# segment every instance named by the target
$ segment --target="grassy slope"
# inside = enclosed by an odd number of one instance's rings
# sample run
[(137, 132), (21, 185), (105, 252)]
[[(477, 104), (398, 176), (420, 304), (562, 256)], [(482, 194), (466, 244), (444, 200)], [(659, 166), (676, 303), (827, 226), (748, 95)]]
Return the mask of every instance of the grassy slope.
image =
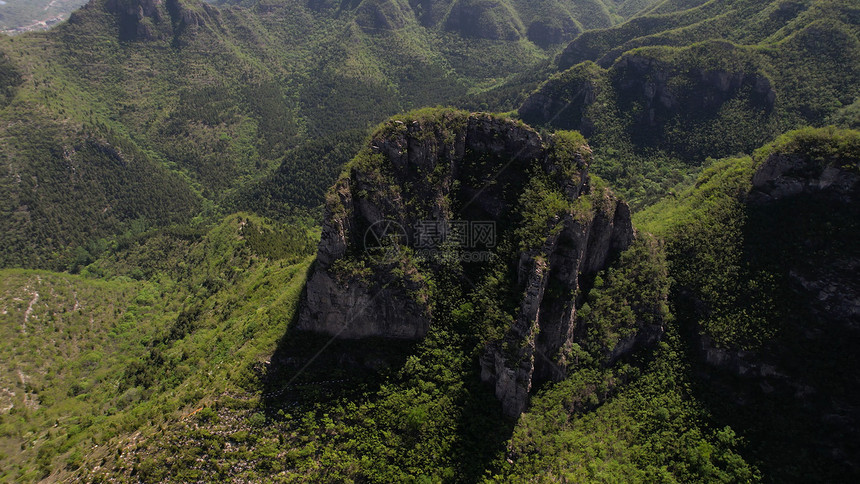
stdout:
[[(53, 473), (56, 479), (100, 452), (95, 448), (138, 432), (147, 432), (161, 422), (177, 420), (218, 395), (233, 392), (254, 378), (252, 368), (271, 354), (293, 312), (302, 288), (312, 246), (306, 233), (271, 225), (253, 216), (235, 214), (203, 236), (187, 240), (159, 232), (129, 243), (126, 252), (133, 265), (108, 257), (89, 269), (107, 275), (101, 279), (36, 271), (6, 270), (0, 275), (3, 370), (3, 410), (0, 420), (3, 469), (0, 479), (10, 482), (32, 481)], [(155, 267), (155, 273), (141, 282), (128, 277), (145, 266)]]

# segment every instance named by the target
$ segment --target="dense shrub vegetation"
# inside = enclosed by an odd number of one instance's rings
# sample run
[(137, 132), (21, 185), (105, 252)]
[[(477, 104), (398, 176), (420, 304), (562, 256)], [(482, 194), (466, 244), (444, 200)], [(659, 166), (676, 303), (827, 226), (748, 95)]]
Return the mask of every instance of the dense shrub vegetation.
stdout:
[[(54, 30), (0, 39), (0, 481), (74, 480), (348, 482), (792, 482), (854, 481), (852, 409), (858, 408), (856, 330), (830, 318), (828, 292), (807, 281), (856, 281), (858, 215), (855, 201), (809, 194), (768, 204), (752, 203), (753, 176), (769, 157), (782, 156), (857, 173), (860, 145), (858, 6), (848, 0), (588, 0), (508, 0), (220, 1), (217, 8), (192, 0), (154, 2), (158, 15), (122, 9), (132, 3), (94, 0)], [(591, 195), (570, 203), (543, 172), (510, 170), (497, 179), (497, 157), (468, 157), (462, 179), (490, 185), (516, 209), (506, 215), (498, 246), (488, 264), (465, 265), (445, 258), (418, 297), (429, 302), (435, 321), (422, 342), (339, 341), (291, 329), (318, 240), (325, 196), (348, 162), (384, 180), (383, 157), (366, 148), (370, 128), (401, 111), (442, 104), (483, 111), (501, 111), (537, 124), (567, 162), (578, 155), (592, 165)], [(569, 377), (534, 387), (529, 409), (516, 420), (505, 418), (492, 390), (480, 380), (478, 361), (487, 342), (502, 338), (517, 316), (516, 272), (508, 263), (558, 229), (559, 213), (592, 218), (610, 186), (634, 207), (636, 242), (578, 288), (576, 322), (589, 338), (563, 351)], [(618, 359), (612, 350), (645, 325), (666, 330), (655, 346)], [(396, 116), (383, 130), (413, 121), (462, 123), (469, 113), (436, 108)], [(335, 268), (346, 278), (372, 278), (375, 266), (359, 258)], [(407, 250), (394, 271), (410, 272), (422, 262)], [(428, 187), (416, 185), (370, 196), (412, 196)], [(431, 187), (439, 172), (420, 180)]]
[(618, 188), (636, 208), (651, 204), (690, 180), (688, 176), (707, 164), (708, 159), (748, 153), (787, 130), (834, 121), (851, 126), (851, 105), (857, 101), (860, 76), (860, 42), (857, 26), (858, 7), (848, 1), (788, 2), (744, 0), (731, 2), (695, 2), (702, 5), (669, 13), (664, 6), (613, 28), (583, 33), (557, 58), (558, 72), (545, 81), (520, 108), (520, 114), (530, 123), (584, 131), (595, 148), (596, 172)]

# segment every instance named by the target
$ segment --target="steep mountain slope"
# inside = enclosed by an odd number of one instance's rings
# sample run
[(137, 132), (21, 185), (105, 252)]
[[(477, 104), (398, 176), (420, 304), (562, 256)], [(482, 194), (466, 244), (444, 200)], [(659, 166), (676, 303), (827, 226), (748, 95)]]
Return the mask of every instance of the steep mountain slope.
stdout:
[(156, 231), (125, 241), (123, 249), (89, 267), (84, 276), (12, 269), (0, 271), (0, 370), (0, 480), (7, 482), (33, 482), (49, 476), (58, 480), (100, 453), (94, 446), (103, 445), (118, 436), (124, 439), (141, 431), (150, 431), (161, 422), (178, 420), (217, 394), (239, 388), (253, 377), (251, 368), (272, 353), (302, 289), (312, 242), (303, 231), (270, 224), (251, 215), (231, 216), (208, 232)]
[(856, 204), (860, 191), (860, 132), (828, 128), (792, 131), (746, 158), (726, 160), (706, 171), (693, 188), (675, 200), (662, 202), (636, 217), (643, 227), (665, 236), (677, 317), (688, 335), (693, 359), (704, 362), (696, 375), (702, 400), (711, 408), (716, 419), (730, 425), (750, 442), (750, 454), (771, 481), (848, 482), (859, 475), (856, 430), (860, 397), (857, 392), (856, 351), (860, 310), (856, 272), (860, 255), (856, 241), (860, 231), (860, 214)]
[[(586, 345), (586, 328), (577, 314), (581, 293), (591, 286), (594, 275), (630, 246), (634, 238), (629, 208), (607, 189), (587, 176), (591, 150), (578, 133), (556, 133), (545, 141), (533, 130), (513, 121), (466, 113), (438, 111), (411, 115), (389, 122), (371, 137), (371, 148), (361, 151), (330, 194), (316, 267), (308, 281), (306, 302), (296, 327), (344, 338), (382, 337), (421, 340), (433, 324), (437, 295), (432, 292), (439, 274), (480, 285), (488, 273), (516, 279), (497, 289), (519, 303), (482, 324), (502, 337), (491, 338), (482, 364), (482, 379), (492, 382), (506, 414), (516, 417), (525, 409), (530, 389), (542, 381), (562, 379), (566, 373), (567, 356), (555, 356), (570, 350), (573, 345)], [(591, 344), (604, 347), (608, 361), (619, 359), (638, 343), (653, 343), (661, 333), (662, 320), (658, 309), (652, 317), (640, 314), (611, 331), (624, 335)], [(641, 313), (660, 304), (659, 297), (636, 308)], [(482, 264), (469, 263), (473, 254), (486, 256)], [(475, 241), (477, 230), (486, 229), (485, 240)], [(380, 247), (369, 246), (374, 239), (383, 241)], [(455, 224), (461, 233), (449, 234)], [(502, 304), (480, 300), (478, 304)]]
[[(119, 367), (130, 386), (106, 395), (110, 403), (129, 392), (128, 409), (101, 420), (57, 424), (85, 437), (64, 440), (55, 434), (27, 434), (27, 425), (39, 426), (51, 407), (16, 411), (1, 418), (12, 446), (24, 440), (42, 465), (13, 471), (19, 480), (48, 471), (83, 479), (203, 480), (248, 479), (400, 481), (423, 478), (460, 482), (517, 482), (535, 479), (711, 482), (718, 481), (850, 482), (855, 475), (856, 416), (856, 264), (859, 132), (828, 129), (792, 132), (746, 158), (725, 160), (707, 171), (693, 188), (636, 216), (637, 240), (584, 288), (575, 313), (576, 326), (585, 330), (566, 351), (566, 375), (536, 383), (527, 410), (514, 421), (504, 417), (504, 405), (481, 380), (481, 362), (517, 323), (520, 306), (534, 293), (517, 284), (517, 245), (496, 247), (497, 258), (510, 251), (509, 264), (463, 263), (449, 256), (427, 266), (416, 249), (371, 244), (368, 253), (353, 241), (340, 259), (321, 258), (311, 277), (322, 271), (339, 274), (339, 287), (368, 288), (358, 281), (405, 281), (386, 286), (429, 308), (431, 321), (418, 344), (371, 338), (345, 341), (306, 334), (284, 323), (316, 325), (295, 309), (314, 304), (299, 291), (305, 279), (262, 248), (283, 237), (252, 237), (265, 222), (245, 216), (233, 217), (201, 240), (176, 247), (174, 234), (152, 234), (133, 242), (128, 252), (93, 263), (86, 271), (110, 275), (148, 266), (165, 275), (139, 283), (115, 281), (112, 291), (128, 286), (136, 306), (118, 314), (163, 314), (162, 304), (173, 308)], [(376, 207), (393, 216), (398, 203), (415, 210), (449, 207), (436, 214), (485, 216), (495, 206), (487, 196), (478, 215), (463, 209), (454, 195), (447, 206), (420, 190), (468, 190), (470, 161), (493, 164), (506, 148), (535, 145), (539, 135), (514, 121), (447, 111), (426, 111), (396, 118), (382, 126), (331, 193), (330, 216), (320, 248), (333, 249), (335, 220), (359, 222)], [(52, 297), (83, 301), (94, 283), (43, 273), (5, 273), (14, 296), (7, 308), (14, 342), (25, 319), (28, 332), (60, 327), (87, 311), (47, 312)], [(555, 221), (564, 232), (564, 217), (552, 218), (551, 210), (532, 213), (529, 200), (565, 199), (550, 180), (523, 191), (509, 219), (533, 214), (509, 235), (548, 242)], [(74, 365), (54, 376), (54, 385), (5, 383), (19, 403), (46, 399), (74, 381), (91, 395), (74, 401), (93, 405), (100, 382), (80, 377)], [(651, 314), (665, 329), (661, 342), (615, 359), (614, 352)], [(401, 198), (365, 191), (388, 178), (400, 180)], [(547, 284), (540, 312), (565, 297), (561, 284)], [(247, 349), (238, 363), (210, 347)], [(333, 209), (347, 195), (354, 197), (353, 216)], [(464, 146), (481, 147), (469, 157), (457, 158), (458, 132)], [(422, 160), (445, 160), (444, 169), (419, 171)], [(536, 348), (551, 319), (536, 318)], [(516, 195), (501, 188), (517, 180), (514, 175), (489, 193)], [(581, 144), (574, 143), (574, 160), (588, 158)], [(671, 315), (662, 301), (671, 282)], [(199, 361), (201, 373), (184, 369), (187, 361)], [(287, 292), (275, 283), (282, 276), (291, 281)], [(646, 230), (665, 238), (665, 246), (646, 234)], [(523, 351), (515, 337), (507, 351)], [(596, 193), (600, 183), (591, 176), (590, 193)], [(102, 368), (80, 353), (87, 367)], [(434, 183), (409, 184), (416, 176)], [(556, 134), (555, 144), (573, 135)], [(440, 254), (455, 248), (437, 245)]]
[[(321, 286), (311, 281), (300, 312), (268, 363), (257, 397), (249, 387), (210, 401), (207, 412), (109, 441), (98, 468), (83, 465), (75, 476), (97, 479), (192, 480), (244, 479), (255, 480), (403, 482), (413, 480), (466, 482), (527, 479), (536, 475), (574, 479), (645, 479), (657, 475), (686, 482), (706, 482), (712, 479), (751, 480), (756, 472), (736, 453), (741, 443), (728, 428), (715, 431), (706, 426), (707, 415), (691, 402), (675, 329), (657, 348), (645, 345), (630, 354), (632, 339), (643, 326), (671, 321), (665, 305), (668, 282), (661, 246), (643, 233), (612, 262), (604, 259), (612, 231), (601, 213), (607, 209), (620, 213), (622, 204), (586, 172), (589, 154), (579, 135), (560, 132), (545, 140), (528, 127), (507, 119), (443, 110), (426, 110), (398, 117), (381, 126), (329, 195), (329, 212), (312, 278), (334, 274), (338, 303), (373, 288), (374, 279), (390, 290), (392, 310), (379, 313), (390, 321), (396, 307), (405, 315), (410, 304), (424, 305), (433, 319), (426, 327), (415, 317), (417, 344), (370, 337), (404, 337), (399, 327), (362, 320), (359, 307), (340, 315), (357, 317), (341, 336), (365, 336), (351, 341), (308, 335), (297, 329), (334, 330), (312, 317)], [(509, 402), (494, 403), (494, 390), (481, 382), (480, 362), (509, 340), (515, 357), (520, 339), (507, 337), (517, 330), (519, 309), (539, 305), (542, 319), (532, 319), (532, 349), (545, 349), (536, 328), (551, 332), (553, 305), (576, 301), (576, 327), (563, 377), (535, 376), (535, 407), (515, 421), (504, 417)], [(483, 247), (493, 253), (489, 262), (465, 261), (462, 248), (448, 243), (432, 244), (424, 254), (391, 238), (372, 239), (396, 243), (364, 246), (356, 240), (375, 213), (405, 222), (426, 213), (437, 221), (497, 216), (499, 246)], [(551, 268), (542, 303), (528, 284), (517, 282), (518, 265), (541, 265), (533, 242), (544, 247)], [(562, 279), (565, 257), (575, 257), (577, 246), (595, 268), (569, 286)], [(469, 208), (470, 186), (489, 174), (477, 168), (500, 168), (498, 183)], [(592, 248), (559, 235), (591, 226), (595, 244)], [(599, 429), (598, 441), (571, 432), (567, 421)], [(593, 418), (613, 423), (594, 426)], [(533, 173), (532, 181), (523, 180), (523, 172)], [(627, 443), (634, 451), (618, 454)], [(389, 191), (372, 190), (383, 182)]]

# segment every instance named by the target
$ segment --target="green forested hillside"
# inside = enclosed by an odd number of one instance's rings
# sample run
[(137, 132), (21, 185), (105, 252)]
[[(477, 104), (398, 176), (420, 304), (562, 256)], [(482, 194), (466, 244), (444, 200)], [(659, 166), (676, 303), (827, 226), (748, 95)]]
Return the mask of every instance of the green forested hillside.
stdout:
[[(93, 0), (52, 31), (0, 37), (0, 482), (57, 482), (856, 482), (859, 472), (857, 356), (858, 186), (860, 151), (860, 9), (846, 0), (226, 0)], [(437, 205), (449, 216), (484, 195), (473, 211), (498, 215), (500, 242), (490, 261), (417, 263), (409, 250), (390, 268), (353, 252), (333, 269), (346, 281), (395, 278), (424, 284), (410, 295), (433, 309), (430, 330), (420, 342), (383, 339), (342, 340), (295, 329), (321, 237), (333, 230), (323, 202), (338, 199), (351, 182), (358, 201), (386, 196), (410, 210)], [(520, 267), (526, 254), (556, 279), (547, 285), (545, 310), (574, 306), (577, 343), (535, 358), (564, 362), (564, 378), (535, 377), (525, 412), (511, 419), (480, 373), (488, 344), (496, 342), (510, 359), (548, 335), (509, 339), (528, 269)], [(541, 252), (567, 215), (589, 246), (603, 237), (586, 225), (623, 198), (631, 204), (636, 235), (628, 249), (610, 256), (571, 290), (557, 283), (569, 260)], [(433, 152), (451, 163), (437, 170), (412, 172), (398, 188), (376, 144), (390, 134), (387, 156)], [(473, 116), (488, 126), (455, 170), (456, 131)], [(547, 157), (514, 163), (538, 138), (547, 143)], [(586, 170), (580, 199), (566, 199), (574, 171)], [(645, 322), (656, 329), (654, 342), (639, 345), (632, 337)], [(444, 109), (408, 110), (437, 105), (507, 113), (496, 116)], [(542, 173), (542, 163), (566, 155), (561, 171)], [(416, 127), (431, 133), (397, 146)], [(565, 239), (569, 253), (586, 250)]]
[[(853, 372), (832, 373), (833, 367), (854, 368), (856, 332), (832, 305), (839, 299), (817, 303), (818, 293), (792, 283), (800, 277), (841, 285), (836, 294), (853, 294), (844, 261), (856, 261), (857, 212), (843, 194), (837, 186), (777, 200), (761, 174), (771, 159), (806, 160), (803, 176), (815, 178), (832, 166), (856, 174), (860, 136), (856, 131), (826, 129), (792, 132), (746, 158), (724, 160), (705, 172), (692, 188), (637, 215), (641, 239), (598, 277), (580, 313), (599, 342), (655, 291), (669, 290), (666, 336), (655, 348), (638, 352), (609, 368), (600, 361), (601, 348), (581, 347), (574, 370), (565, 380), (537, 388), (528, 411), (515, 421), (503, 417), (491, 391), (479, 381), (475, 367), (485, 329), (485, 307), (504, 308), (503, 276), (491, 274), (471, 295), (452, 280), (441, 278), (433, 296), (440, 318), (422, 343), (404, 344), (383, 340), (339, 341), (294, 331), (284, 324), (293, 320), (292, 309), (260, 298), (292, 293), (273, 286), (283, 264), (285, 277), (297, 277), (297, 267), (262, 258), (256, 236), (265, 221), (242, 215), (174, 249), (157, 278), (146, 273), (143, 288), (177, 281), (164, 301), (184, 300), (160, 331), (145, 338), (138, 358), (126, 363), (123, 379), (143, 393), (136, 408), (153, 409), (160, 417), (131, 431), (94, 433), (102, 427), (92, 424), (94, 440), (61, 448), (69, 464), (56, 475), (125, 480), (207, 481), (234, 478), (296, 482), (314, 480), (512, 482), (563, 480), (645, 482), (848, 482), (853, 473), (850, 429), (857, 417), (849, 403), (856, 400)], [(105, 275), (159, 265), (169, 233), (154, 233), (132, 244), (125, 253), (92, 264), (86, 272)], [(206, 354), (214, 336), (220, 345), (252, 348), (243, 363), (216, 366), (222, 356)], [(15, 307), (19, 316), (32, 299), (38, 279), (14, 282), (26, 292)], [(202, 380), (184, 368), (188, 353), (213, 374)], [(76, 472), (75, 448), (91, 449)], [(302, 253), (300, 236), (289, 246), (281, 254)], [(188, 294), (181, 288), (192, 280), (197, 290)], [(193, 279), (205, 267), (207, 280)], [(300, 290), (302, 278), (287, 286)], [(161, 302), (146, 306), (159, 313)], [(205, 391), (194, 385), (205, 380)]]
[[(492, 7), (455, 2), (364, 1), (360, 2), (227, 2), (218, 9), (197, 1), (95, 0), (73, 14), (68, 22), (48, 32), (0, 39), (3, 63), (2, 153), (10, 160), (0, 173), (0, 189), (6, 194), (1, 238), (0, 265), (65, 269), (72, 263), (76, 249), (128, 230), (132, 221), (149, 226), (188, 222), (199, 212), (211, 218), (227, 200), (248, 199), (238, 192), (272, 174), (279, 165), (313, 186), (310, 197), (287, 195), (298, 209), (319, 206), (323, 192), (349, 157), (339, 156), (320, 169), (314, 163), (290, 164), (295, 154), (313, 152), (315, 146), (342, 146), (346, 138), (354, 151), (356, 135), (391, 114), (414, 107), (444, 103), (477, 90), (491, 89), (506, 79), (550, 59), (559, 45), (584, 29), (609, 26), (622, 19), (598, 1), (586, 8), (581, 2), (511, 2)], [(564, 12), (567, 24), (547, 41), (530, 41), (526, 27), (555, 20), (555, 12)], [(123, 168), (107, 177), (98, 156), (83, 153), (87, 149), (102, 152)], [(81, 179), (75, 190), (68, 190), (68, 180)], [(511, 27), (517, 35), (494, 35)], [(85, 138), (103, 147), (85, 147)], [(476, 12), (474, 18), (453, 12)], [(145, 188), (133, 180), (153, 184)], [(114, 201), (114, 194), (129, 197)]]
[[(49, 32), (4, 39), (0, 45), (8, 64), (2, 83), (8, 105), (0, 114), (20, 122), (4, 128), (5, 156), (15, 157), (0, 180), (0, 189), (9, 193), (3, 217), (5, 246), (16, 248), (0, 259), (3, 265), (65, 269), (73, 263), (75, 249), (128, 230), (133, 220), (152, 226), (191, 220), (192, 214), (255, 208), (256, 195), (278, 166), (315, 185), (309, 192), (320, 194), (333, 180), (338, 168), (317, 168), (314, 163), (291, 164), (290, 157), (323, 146), (340, 146), (352, 154), (359, 132), (395, 112), (423, 105), (454, 103), (472, 109), (511, 109), (525, 100), (519, 112), (529, 122), (582, 130), (598, 149), (597, 170), (639, 207), (660, 198), (708, 158), (748, 151), (788, 129), (811, 123), (850, 118), (858, 84), (857, 12), (850, 2), (741, 2), (663, 2), (615, 28), (632, 4), (572, 2), (490, 2), (492, 9), (470, 8), (478, 17), (455, 14), (463, 2), (241, 2), (217, 8), (191, 2), (144, 3), (138, 11), (121, 2), (91, 2), (65, 24)], [(101, 139), (121, 155), (137, 159), (126, 179), (160, 180), (157, 188), (131, 196), (149, 208), (118, 200), (109, 210), (97, 193), (115, 193), (117, 182), (135, 192), (134, 184), (95, 175), (97, 167), (73, 174), (81, 138)], [(524, 98), (544, 76), (560, 42), (578, 35), (557, 60), (559, 70), (590, 59), (602, 67), (583, 64), (557, 74), (528, 99)], [(107, 180), (73, 191), (77, 202), (62, 203), (65, 180), (78, 176)], [(564, 33), (549, 43), (528, 37), (528, 29), (552, 32), (560, 18)], [(285, 195), (305, 209), (319, 205), (321, 198)], [(507, 24), (523, 35), (493, 36), (482, 31), (503, 32)], [(32, 180), (33, 172), (52, 173), (40, 184)], [(341, 155), (323, 165), (342, 165), (349, 157)], [(639, 82), (648, 76), (667, 81)], [(453, 26), (446, 18), (470, 24)], [(52, 152), (39, 152), (33, 141)]]
[[(530, 43), (478, 41), (462, 46), (413, 22), (398, 30), (367, 33), (358, 25), (355, 11), (331, 8), (316, 11), (291, 2), (216, 10), (201, 4), (173, 2), (172, 7), (144, 1), (141, 19), (121, 2), (93, 2), (74, 14), (69, 22), (49, 32), (1, 39), (4, 62), (3, 155), (7, 158), (0, 181), (4, 195), (2, 265), (62, 269), (70, 265), (74, 248), (127, 230), (132, 220), (154, 227), (175, 222), (187, 223), (202, 207), (207, 215), (238, 189), (273, 172), (290, 149), (352, 129), (360, 129), (414, 103), (439, 102), (546, 57), (545, 53)], [(492, 59), (530, 58), (526, 63), (496, 62)], [(478, 68), (466, 68), (475, 57), (483, 60)], [(334, 174), (318, 182), (326, 187)], [(109, 175), (102, 167), (116, 165)], [(311, 199), (310, 206), (318, 205), (322, 199)], [(455, 55), (459, 65), (446, 60)]]
[(522, 104), (518, 112), (527, 122), (583, 131), (598, 149), (596, 171), (625, 190), (625, 194), (636, 205), (648, 204), (663, 196), (691, 170), (711, 158), (747, 153), (789, 129), (841, 120), (845, 123), (857, 100), (860, 83), (860, 11), (852, 1), (799, 2), (739, 0), (711, 1), (672, 12), (647, 13), (616, 27), (583, 33), (567, 46), (557, 60), (559, 70)]
[[(747, 157), (724, 160), (705, 171), (694, 186), (674, 199), (666, 199), (638, 215), (639, 226), (665, 238), (677, 316), (694, 355), (709, 363), (698, 368), (696, 388), (717, 422), (741, 429), (749, 444), (747, 457), (757, 460), (768, 481), (813, 481), (848, 482), (856, 475), (857, 441), (849, 429), (856, 425), (858, 415), (849, 402), (857, 402), (856, 372), (841, 370), (856, 367), (856, 305), (849, 301), (859, 292), (855, 275), (860, 216), (856, 205), (857, 185), (815, 184), (825, 171), (839, 169), (850, 179), (860, 173), (860, 133), (854, 130), (806, 129), (787, 133)], [(798, 179), (810, 181), (802, 190), (783, 192), (781, 187)], [(770, 180), (777, 165), (779, 176)]]
[(114, 257), (104, 258), (85, 270), (84, 276), (9, 269), (0, 273), (0, 326), (2, 333), (0, 452), (3, 463), (0, 479), (7, 482), (22, 482), (62, 476), (94, 457), (95, 447), (178, 420), (212, 398), (240, 389), (255, 377), (253, 368), (271, 354), (300, 295), (314, 240), (306, 233), (242, 214), (229, 217), (206, 234), (156, 230), (124, 243)]

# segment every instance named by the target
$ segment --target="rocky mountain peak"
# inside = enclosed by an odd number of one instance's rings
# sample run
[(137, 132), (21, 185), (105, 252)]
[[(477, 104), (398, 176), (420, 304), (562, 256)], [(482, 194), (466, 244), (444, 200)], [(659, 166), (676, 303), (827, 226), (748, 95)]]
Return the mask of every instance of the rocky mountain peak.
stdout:
[[(603, 186), (594, 186), (587, 170), (592, 153), (579, 133), (560, 132), (545, 138), (521, 122), (484, 114), (431, 109), (389, 121), (378, 130), (329, 193), (316, 266), (310, 276), (297, 327), (342, 338), (380, 337), (402, 339), (422, 339), (434, 323), (434, 283), (444, 264), (433, 258), (434, 253), (452, 254), (462, 274), (477, 278), (491, 266), (483, 260), (503, 261), (517, 276), (511, 289), (521, 301), (502, 339), (488, 342), (482, 362), (482, 379), (493, 384), (507, 414), (518, 415), (525, 407), (533, 379), (544, 381), (563, 377), (567, 361), (556, 358), (562, 348), (587, 335), (576, 324), (577, 305), (581, 303), (583, 288), (614, 256), (629, 247), (635, 237), (628, 206)], [(492, 228), (493, 239), (476, 241), (476, 227)], [(639, 335), (613, 349), (620, 354), (632, 349)], [(462, 244), (464, 234), (474, 237), (450, 252), (455, 240)], [(487, 254), (487, 259), (468, 260), (475, 254)], [(647, 341), (659, 335), (660, 329), (648, 333)], [(460, 227), (469, 233), (455, 232), (451, 227)]]

